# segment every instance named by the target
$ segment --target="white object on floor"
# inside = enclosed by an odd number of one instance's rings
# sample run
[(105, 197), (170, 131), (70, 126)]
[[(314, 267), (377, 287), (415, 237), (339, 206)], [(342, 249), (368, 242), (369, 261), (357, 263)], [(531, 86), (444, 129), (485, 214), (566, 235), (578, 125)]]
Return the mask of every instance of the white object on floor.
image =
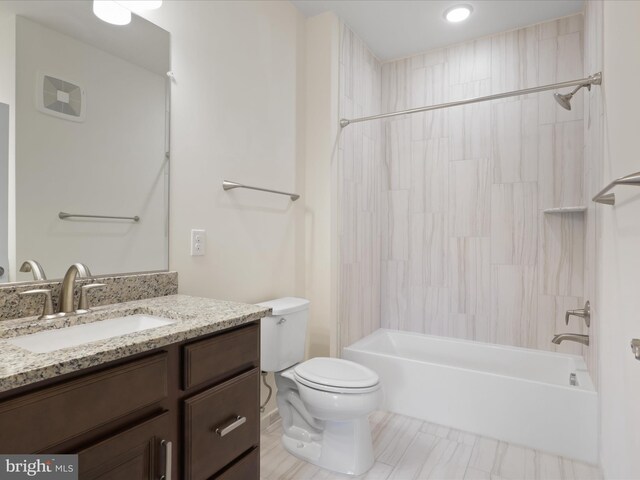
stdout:
[(138, 314), (122, 317), (96, 321), (89, 323), (56, 329), (47, 330), (27, 335), (6, 339), (6, 342), (35, 353), (47, 353), (61, 349), (80, 345), (96, 341), (156, 328), (176, 323), (178, 321), (148, 315)]
[[(375, 370), (386, 393), (382, 409), (409, 416), (594, 464), (598, 462), (597, 434), (598, 398), (582, 358), (578, 356), (420, 334), (380, 329), (343, 350), (343, 357)], [(576, 375), (577, 386), (569, 385), (572, 372)]]
[(261, 320), (261, 368), (265, 371), (274, 371), (277, 388), (277, 403), (283, 426), (282, 443), (287, 451), (301, 459), (331, 471), (352, 475), (359, 475), (368, 471), (374, 462), (371, 434), (367, 416), (380, 405), (381, 393), (378, 375), (370, 369), (346, 360), (320, 357), (303, 362), (309, 300), (289, 297), (258, 304), (272, 308), (273, 314)]

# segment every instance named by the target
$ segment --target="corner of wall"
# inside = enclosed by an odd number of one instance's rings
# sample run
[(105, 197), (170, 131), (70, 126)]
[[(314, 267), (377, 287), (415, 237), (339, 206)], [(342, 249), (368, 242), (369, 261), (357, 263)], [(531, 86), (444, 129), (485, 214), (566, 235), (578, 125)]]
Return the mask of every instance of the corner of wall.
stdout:
[(337, 222), (335, 213), (337, 209), (336, 167), (337, 157), (339, 82), (339, 38), (340, 24), (336, 15), (331, 12), (307, 19), (306, 32), (306, 93), (305, 178), (306, 206), (305, 219), (306, 297), (311, 301), (307, 351), (308, 357), (337, 355)]

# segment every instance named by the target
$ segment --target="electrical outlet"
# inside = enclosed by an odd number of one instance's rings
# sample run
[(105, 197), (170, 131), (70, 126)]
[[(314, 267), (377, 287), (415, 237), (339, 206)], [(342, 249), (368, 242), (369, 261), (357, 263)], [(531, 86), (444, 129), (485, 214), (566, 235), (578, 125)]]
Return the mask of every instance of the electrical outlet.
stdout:
[(204, 256), (206, 253), (206, 230), (191, 229), (191, 241), (190, 256)]

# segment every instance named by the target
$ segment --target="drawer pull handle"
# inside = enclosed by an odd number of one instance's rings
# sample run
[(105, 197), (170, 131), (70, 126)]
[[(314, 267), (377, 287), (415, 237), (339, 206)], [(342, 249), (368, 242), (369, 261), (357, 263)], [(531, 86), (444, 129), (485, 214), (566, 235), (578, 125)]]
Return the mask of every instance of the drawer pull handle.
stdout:
[(246, 417), (241, 416), (237, 416), (232, 423), (228, 424), (228, 425), (223, 427), (219, 427), (215, 429), (215, 433), (222, 437), (230, 433), (245, 423), (246, 423)]
[(171, 480), (172, 474), (171, 475), (172, 469), (172, 441), (162, 440), (160, 445), (163, 446), (165, 450), (164, 453), (164, 466), (165, 472), (160, 478), (160, 480)]

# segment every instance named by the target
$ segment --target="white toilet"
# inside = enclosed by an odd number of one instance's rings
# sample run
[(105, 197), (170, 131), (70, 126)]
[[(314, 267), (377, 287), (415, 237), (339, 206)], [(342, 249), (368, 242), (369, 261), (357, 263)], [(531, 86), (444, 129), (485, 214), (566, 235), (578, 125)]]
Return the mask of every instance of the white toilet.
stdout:
[(370, 369), (353, 362), (335, 358), (317, 357), (303, 362), (309, 303), (306, 299), (287, 297), (258, 304), (274, 309), (272, 315), (261, 320), (261, 367), (263, 371), (275, 372), (277, 391), (277, 403), (284, 431), (282, 441), (285, 448), (295, 456), (326, 469), (343, 474), (359, 475), (369, 470), (374, 462), (371, 434), (367, 416), (380, 405), (381, 393), (378, 375)]

